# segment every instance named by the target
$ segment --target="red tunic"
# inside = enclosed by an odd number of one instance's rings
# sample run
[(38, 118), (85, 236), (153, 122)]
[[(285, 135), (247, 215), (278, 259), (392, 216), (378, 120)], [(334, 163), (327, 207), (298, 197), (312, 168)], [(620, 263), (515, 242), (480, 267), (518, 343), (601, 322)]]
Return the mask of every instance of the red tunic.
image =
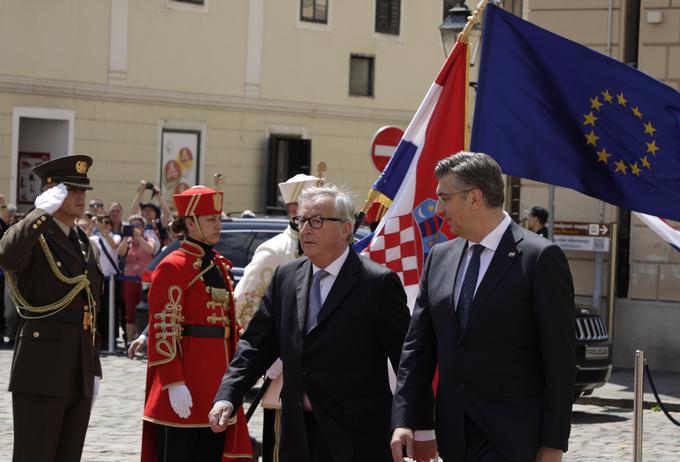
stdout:
[[(209, 427), (208, 416), (218, 387), (236, 348), (238, 330), (235, 319), (233, 299), (233, 282), (229, 274), (231, 262), (214, 251), (213, 264), (217, 266), (226, 282), (226, 290), (210, 288), (203, 282), (201, 267), (204, 252), (202, 248), (186, 240), (178, 249), (164, 258), (153, 273), (151, 289), (149, 293), (149, 321), (147, 387), (147, 398), (144, 411), (145, 428), (143, 434), (142, 461), (155, 461), (155, 431), (148, 426), (147, 422), (176, 427)], [(226, 431), (223, 461), (238, 461), (249, 460), (253, 454), (245, 417), (241, 409)], [(170, 405), (168, 387), (185, 383), (191, 394), (193, 405), (188, 419), (179, 418)], [(183, 325), (225, 327), (227, 338), (182, 336)]]

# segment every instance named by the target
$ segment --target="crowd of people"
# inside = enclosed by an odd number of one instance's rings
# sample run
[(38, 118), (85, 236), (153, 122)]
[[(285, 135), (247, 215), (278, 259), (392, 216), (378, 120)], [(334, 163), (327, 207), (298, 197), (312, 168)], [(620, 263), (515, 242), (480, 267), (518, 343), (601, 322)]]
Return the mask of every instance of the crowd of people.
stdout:
[[(91, 157), (70, 155), (33, 168), (44, 184), (33, 210), (11, 228), (5, 202), (0, 197), (0, 262), (19, 321), (10, 382), (14, 421), (14, 460), (78, 461), (103, 372), (99, 360), (102, 338), (110, 335), (103, 323), (110, 309), (119, 313), (116, 328), (127, 342), (148, 338), (148, 359), (142, 455), (142, 462), (197, 460), (219, 462), (251, 461), (253, 450), (242, 405), (246, 394), (264, 374), (274, 392), (266, 460), (317, 462), (403, 461), (404, 453), (419, 462), (437, 458), (457, 462), (559, 462), (568, 445), (575, 368), (573, 282), (565, 256), (558, 246), (540, 236), (548, 212), (533, 208), (531, 230), (519, 227), (503, 209), (504, 189), (499, 165), (486, 154), (460, 152), (436, 163), (437, 211), (457, 238), (434, 247), (426, 259), (415, 306), (410, 310), (398, 274), (356, 253), (352, 248), (355, 210), (350, 191), (311, 176), (297, 176), (279, 185), (289, 213), (289, 228), (258, 248), (235, 291), (230, 261), (212, 248), (220, 239), (223, 193), (199, 185), (174, 196), (177, 215), (170, 227), (170, 209), (155, 186), (141, 180), (126, 220), (119, 202), (109, 206), (93, 196), (84, 210)], [(177, 232), (184, 237), (155, 268), (149, 298), (148, 334), (137, 337), (135, 311), (141, 295), (140, 274)], [(120, 306), (109, 307), (105, 290), (116, 289)], [(140, 200), (147, 189), (159, 204)], [(396, 389), (390, 386), (390, 369), (396, 377)], [(34, 415), (46, 415), (36, 427)]]

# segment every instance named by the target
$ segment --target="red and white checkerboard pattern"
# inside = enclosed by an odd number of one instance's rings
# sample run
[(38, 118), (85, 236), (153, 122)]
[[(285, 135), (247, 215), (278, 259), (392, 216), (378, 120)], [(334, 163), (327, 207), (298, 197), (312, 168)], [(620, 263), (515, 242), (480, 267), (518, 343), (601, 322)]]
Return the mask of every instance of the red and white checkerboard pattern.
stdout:
[(370, 244), (361, 254), (376, 262), (384, 265), (399, 275), (404, 286), (417, 285), (419, 281), (415, 236), (415, 231), (412, 214), (407, 214), (388, 219), (380, 233), (374, 237)]

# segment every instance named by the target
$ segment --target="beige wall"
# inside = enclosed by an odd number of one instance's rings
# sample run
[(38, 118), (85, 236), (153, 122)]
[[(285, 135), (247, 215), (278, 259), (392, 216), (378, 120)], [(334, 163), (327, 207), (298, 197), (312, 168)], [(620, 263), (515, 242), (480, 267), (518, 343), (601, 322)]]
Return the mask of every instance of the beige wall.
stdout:
[(34, 0), (18, 1), (0, 1), (0, 74), (27, 77), (85, 82), (106, 82), (108, 59), (109, 10), (109, 2), (85, 0), (58, 0), (42, 1)]

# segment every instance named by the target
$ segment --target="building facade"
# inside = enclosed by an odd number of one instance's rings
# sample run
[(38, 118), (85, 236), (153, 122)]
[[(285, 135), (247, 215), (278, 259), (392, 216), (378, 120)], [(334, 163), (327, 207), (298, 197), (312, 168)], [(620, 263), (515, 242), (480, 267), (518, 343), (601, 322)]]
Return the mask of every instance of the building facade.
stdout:
[[(447, 10), (460, 2), (449, 0), (234, 0), (98, 0), (6, 0), (0, 3), (0, 178), (0, 192), (26, 211), (40, 188), (29, 167), (48, 158), (71, 154), (90, 154), (96, 159), (91, 174), (97, 197), (120, 201), (127, 210), (141, 178), (162, 186), (168, 198), (175, 191), (194, 184), (210, 184), (214, 172), (224, 174), (225, 211), (281, 211), (275, 184), (298, 172), (316, 173), (317, 162), (327, 163), (326, 178), (352, 188), (360, 204), (378, 173), (370, 158), (371, 137), (379, 128), (391, 124), (405, 129), (445, 58), (438, 28)], [(680, 90), (680, 0), (505, 0), (504, 7), (538, 25), (626, 62), (632, 46), (640, 69)], [(614, 314), (615, 364), (631, 367), (634, 348), (647, 348), (652, 366), (680, 371), (680, 340), (672, 330), (680, 321), (680, 255), (634, 218), (624, 235), (628, 252), (619, 263), (620, 280)], [(605, 223), (622, 222), (620, 209), (567, 189), (556, 187), (555, 218), (559, 221)], [(608, 255), (600, 263), (592, 252), (569, 251), (569, 257), (579, 300), (605, 307)], [(518, 219), (524, 219), (533, 205), (548, 206), (547, 185), (521, 179), (518, 197)], [(631, 13), (639, 33), (637, 43), (631, 45)], [(593, 302), (597, 272), (600, 276), (602, 292)]]

